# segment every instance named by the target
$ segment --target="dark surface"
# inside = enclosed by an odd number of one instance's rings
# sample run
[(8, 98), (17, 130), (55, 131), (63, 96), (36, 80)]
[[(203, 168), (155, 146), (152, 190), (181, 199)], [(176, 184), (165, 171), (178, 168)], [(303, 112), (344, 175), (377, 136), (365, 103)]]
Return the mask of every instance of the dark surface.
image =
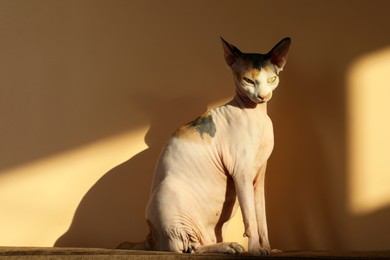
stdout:
[(164, 252), (148, 251), (136, 251), (109, 249), (83, 248), (39, 248), (17, 247), (0, 247), (0, 258), (10, 258), (19, 259), (23, 258), (28, 259), (264, 259), (268, 258), (275, 259), (390, 259), (390, 251), (290, 251), (268, 256), (260, 256), (258, 257), (246, 255), (234, 255), (212, 254), (201, 255), (189, 254), (180, 254)]

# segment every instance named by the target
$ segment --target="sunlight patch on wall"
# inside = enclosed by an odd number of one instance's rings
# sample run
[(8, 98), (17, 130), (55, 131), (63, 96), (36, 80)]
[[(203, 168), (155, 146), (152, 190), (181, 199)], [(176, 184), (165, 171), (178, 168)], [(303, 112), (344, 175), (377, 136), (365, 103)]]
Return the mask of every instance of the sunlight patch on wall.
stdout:
[(0, 172), (0, 204), (2, 208), (0, 216), (0, 245), (7, 246), (51, 246), (69, 227), (75, 212), (80, 202), (89, 189), (109, 170), (147, 148), (144, 139), (148, 126), (105, 139), (55, 155)]
[(390, 180), (390, 98), (390, 47), (364, 56), (356, 61), (351, 68), (348, 76), (349, 120), (350, 118), (348, 135), (349, 147), (349, 209), (355, 214), (366, 214), (380, 209), (386, 206), (390, 205), (390, 190), (389, 186)]
[(226, 232), (224, 235), (224, 241), (228, 241), (226, 242), (232, 241), (236, 242), (243, 246), (247, 251), (248, 249), (248, 238), (243, 236), (244, 232), (245, 232), (244, 227), (242, 214), (240, 208), (238, 208), (235, 214), (230, 221), (226, 224), (227, 226)]

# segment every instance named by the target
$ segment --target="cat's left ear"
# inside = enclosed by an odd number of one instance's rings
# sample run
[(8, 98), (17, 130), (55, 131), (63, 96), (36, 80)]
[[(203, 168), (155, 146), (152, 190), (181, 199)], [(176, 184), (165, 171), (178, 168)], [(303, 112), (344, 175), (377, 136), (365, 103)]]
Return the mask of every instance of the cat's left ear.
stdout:
[(283, 70), (284, 65), (286, 64), (289, 49), (291, 42), (291, 38), (287, 37), (283, 39), (277, 44), (273, 48), (268, 54), (270, 58), (271, 63), (272, 63), (278, 67), (280, 71)]
[(238, 48), (231, 44), (226, 41), (221, 37), (223, 47), (224, 51), (224, 56), (226, 64), (230, 67), (231, 66), (238, 60), (241, 54), (241, 52)]

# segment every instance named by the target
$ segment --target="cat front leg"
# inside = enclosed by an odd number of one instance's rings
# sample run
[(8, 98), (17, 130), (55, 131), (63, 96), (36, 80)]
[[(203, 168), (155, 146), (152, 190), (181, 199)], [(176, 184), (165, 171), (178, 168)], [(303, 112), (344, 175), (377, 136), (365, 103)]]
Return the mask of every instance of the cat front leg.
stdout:
[(264, 187), (265, 181), (266, 162), (259, 170), (259, 172), (255, 180), (254, 187), (255, 206), (257, 222), (257, 227), (259, 236), (259, 240), (260, 246), (266, 250), (270, 253), (271, 249), (268, 237), (268, 231), (266, 218), (265, 197)]
[(244, 236), (248, 236), (248, 249), (250, 254), (257, 255), (265, 255), (270, 254), (269, 245), (265, 247), (261, 246), (260, 241), (257, 222), (255, 206), (254, 192), (253, 179), (251, 178), (253, 175), (242, 173), (237, 173), (233, 178), (234, 181), (238, 199), (242, 213), (245, 231)]

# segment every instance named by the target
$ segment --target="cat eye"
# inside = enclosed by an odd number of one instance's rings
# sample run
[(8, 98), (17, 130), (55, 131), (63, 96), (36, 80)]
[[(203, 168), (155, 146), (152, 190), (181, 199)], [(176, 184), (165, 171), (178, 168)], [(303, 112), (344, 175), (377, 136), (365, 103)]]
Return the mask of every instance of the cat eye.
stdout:
[(243, 77), (243, 81), (248, 84), (255, 85), (255, 82), (252, 80), (246, 77)]
[(274, 76), (268, 79), (268, 83), (272, 83), (276, 81), (277, 77), (278, 76)]

